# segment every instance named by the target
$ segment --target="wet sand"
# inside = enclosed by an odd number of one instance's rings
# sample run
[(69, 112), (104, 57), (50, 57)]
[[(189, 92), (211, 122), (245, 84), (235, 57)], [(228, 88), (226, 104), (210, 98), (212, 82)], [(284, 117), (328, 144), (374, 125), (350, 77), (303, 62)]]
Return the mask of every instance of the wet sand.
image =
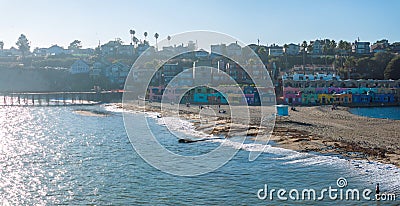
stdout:
[(108, 116), (109, 114), (105, 112), (96, 111), (88, 110), (74, 110), (73, 112), (80, 115), (87, 116), (103, 117)]
[[(194, 123), (196, 129), (205, 133), (227, 137), (243, 135), (251, 136), (262, 135), (256, 140), (263, 141), (267, 141), (271, 140), (276, 143), (276, 147), (280, 147), (297, 151), (306, 152), (312, 151), (327, 154), (338, 154), (349, 158), (380, 162), (393, 164), (400, 168), (400, 130), (400, 120), (378, 119), (358, 116), (350, 113), (346, 107), (340, 107), (336, 110), (332, 111), (330, 106), (301, 107), (296, 107), (297, 111), (290, 111), (288, 117), (280, 118), (276, 118), (275, 125), (269, 126), (269, 122), (261, 121), (263, 115), (260, 111), (260, 107), (249, 107), (250, 117), (248, 120), (243, 110), (230, 111), (229, 106), (224, 105), (219, 108), (216, 106), (206, 106), (201, 110), (198, 105), (193, 105), (189, 107), (181, 104), (177, 110), (178, 105), (162, 104), (162, 112), (160, 103), (147, 103), (146, 106), (134, 104), (124, 104), (125, 109), (140, 111), (148, 111), (159, 112), (164, 116), (179, 116)], [(218, 110), (225, 110), (227, 113), (219, 113)], [(235, 113), (234, 118), (231, 118), (231, 112)], [(240, 123), (249, 121), (249, 125)]]

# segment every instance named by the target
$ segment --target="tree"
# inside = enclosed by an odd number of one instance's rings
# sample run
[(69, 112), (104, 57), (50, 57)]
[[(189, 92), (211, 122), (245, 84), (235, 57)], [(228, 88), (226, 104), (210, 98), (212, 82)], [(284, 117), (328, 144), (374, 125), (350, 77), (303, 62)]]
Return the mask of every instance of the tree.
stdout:
[(284, 44), (283, 49), (284, 47), (285, 53), (285, 66), (287, 69), (288, 65), (287, 50), (288, 50), (289, 46), (288, 44)]
[(123, 42), (121, 38), (116, 38), (115, 40), (115, 44), (119, 45), (120, 47), (123, 43)]
[(24, 34), (23, 34), (21, 34), (16, 43), (16, 46), (17, 44), (19, 50), (21, 51), (23, 57), (23, 59), (28, 52), (29, 54), (30, 46), (29, 42), (27, 38)]
[(137, 37), (133, 36), (133, 42), (137, 45), (139, 41), (139, 39)]
[(305, 58), (307, 45), (307, 41), (303, 41), (302, 45), (301, 43), (301, 48), (303, 55), (303, 65), (305, 65)]
[(344, 48), (347, 53), (351, 53), (351, 51), (352, 47), (350, 42), (344, 41)]
[(339, 50), (345, 50), (345, 44), (343, 40), (340, 40), (337, 47), (338, 47)]
[(284, 44), (283, 47), (285, 51), (286, 54), (287, 52), (287, 50), (289, 46), (287, 45), (289, 44)]
[(384, 72), (384, 75), (385, 79), (393, 79), (395, 80), (400, 79), (400, 57), (399, 55), (395, 57), (389, 62), (389, 63), (386, 68)]
[(158, 52), (158, 46), (157, 39), (159, 38), (159, 34), (157, 33), (155, 33), (154, 36), (156, 40), (156, 49)]
[(265, 47), (260, 47), (258, 50), (258, 54), (261, 55), (266, 55), (267, 53)]
[(72, 41), (68, 47), (68, 49), (72, 50), (76, 50), (82, 48), (81, 41), (79, 40), (74, 40), (73, 43)]
[(371, 73), (375, 80), (376, 79), (384, 79), (384, 72), (389, 62), (393, 59), (394, 55), (388, 52), (379, 52), (374, 54), (374, 58), (373, 56), (371, 59), (374, 63), (372, 70), (371, 68)]
[(145, 36), (144, 43), (146, 43), (146, 39), (148, 35), (148, 33), (146, 32), (144, 32), (144, 38)]
[(168, 36), (167, 39), (170, 46), (170, 44), (171, 36)]
[[(311, 43), (306, 47), (308, 48), (306, 48), (308, 53), (312, 54), (313, 52), (313, 45)], [(313, 57), (314, 56), (310, 55), (311, 64), (313, 65)]]
[(128, 31), (130, 32), (131, 38), (131, 45), (132, 45), (134, 41), (133, 38), (135, 34), (135, 30), (130, 29), (132, 30)]
[(355, 58), (353, 56), (349, 56), (351, 57), (348, 57), (344, 63), (344, 66), (347, 70), (347, 78), (350, 79), (351, 77), (351, 72), (354, 67), (355, 67), (356, 63)]
[(331, 51), (332, 54), (334, 55), (336, 52), (337, 42), (336, 44), (335, 40), (331, 40), (333, 41), (330, 41), (330, 43), (329, 47)]
[(364, 57), (357, 59), (356, 64), (357, 73), (361, 74), (363, 78), (370, 79), (376, 78), (371, 74), (375, 73), (375, 69), (374, 62), (370, 59), (372, 58), (367, 57)]
[(0, 50), (3, 51), (4, 47), (4, 42), (2, 41), (0, 41)]
[(264, 64), (265, 63), (268, 61), (268, 56), (267, 51), (265, 47), (262, 46), (258, 48), (257, 53), (260, 58)]

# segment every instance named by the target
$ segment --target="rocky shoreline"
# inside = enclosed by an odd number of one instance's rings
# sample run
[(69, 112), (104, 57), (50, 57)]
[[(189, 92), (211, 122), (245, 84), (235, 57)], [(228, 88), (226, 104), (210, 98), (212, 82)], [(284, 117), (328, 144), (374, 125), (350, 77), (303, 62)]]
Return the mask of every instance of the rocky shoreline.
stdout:
[[(123, 104), (124, 109), (139, 111), (144, 111), (159, 112), (163, 116), (178, 116), (192, 122), (197, 130), (205, 133), (229, 138), (231, 136), (252, 136), (263, 135), (256, 140), (261, 141), (267, 141), (271, 140), (275, 142), (275, 146), (302, 152), (315, 152), (326, 154), (340, 155), (347, 158), (370, 160), (395, 165), (400, 168), (400, 131), (395, 130), (400, 127), (400, 120), (394, 120), (370, 118), (354, 115), (349, 112), (347, 107), (340, 107), (336, 110), (331, 110), (330, 106), (297, 107), (295, 112), (291, 110), (288, 117), (276, 119), (273, 131), (268, 127), (260, 126), (261, 116), (259, 107), (255, 106), (248, 108), (250, 113), (249, 125), (238, 124), (237, 121), (232, 122), (230, 109), (228, 105), (216, 106), (203, 106), (203, 109), (196, 105), (188, 107), (184, 105), (175, 105), (163, 104), (161, 109), (161, 104), (152, 102), (145, 105), (129, 104)], [(220, 109), (226, 111), (226, 113), (219, 113)]]

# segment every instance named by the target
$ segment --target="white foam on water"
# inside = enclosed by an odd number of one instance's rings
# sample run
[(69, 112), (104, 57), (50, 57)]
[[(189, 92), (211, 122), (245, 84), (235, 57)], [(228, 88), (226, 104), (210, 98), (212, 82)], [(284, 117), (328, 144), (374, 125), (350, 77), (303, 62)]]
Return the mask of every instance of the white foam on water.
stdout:
[[(153, 112), (146, 112), (146, 117), (157, 119), (157, 124), (166, 126), (173, 131), (177, 131), (192, 137), (201, 139), (206, 138), (210, 142), (219, 143), (225, 146), (247, 151), (255, 151), (277, 155), (280, 157), (269, 157), (272, 159), (282, 161), (282, 164), (293, 164), (305, 166), (319, 165), (324, 166), (332, 166), (336, 168), (340, 168), (348, 171), (350, 175), (364, 178), (361, 180), (374, 184), (378, 182), (382, 185), (382, 189), (385, 189), (389, 192), (400, 194), (400, 169), (393, 165), (365, 160), (357, 160), (340, 158), (336, 156), (327, 156), (294, 151), (269, 145), (256, 143), (243, 143), (234, 141), (230, 139), (218, 139), (218, 137), (206, 134), (196, 130), (196, 129), (192, 122), (175, 117), (163, 117), (159, 118), (159, 113)], [(123, 112), (124, 110), (112, 104), (104, 107), (109, 111), (116, 112)], [(144, 112), (130, 111), (133, 113), (142, 113)]]
[(125, 111), (129, 111), (130, 110), (125, 110), (121, 108), (118, 104), (103, 104), (105, 105), (101, 105), (105, 110), (110, 112), (121, 113)]
[(148, 117), (155, 118), (160, 114), (156, 112), (147, 112), (132, 110), (128, 109), (124, 109), (119, 105), (121, 104), (105, 104), (101, 106), (107, 111), (117, 113), (124, 113), (122, 112), (133, 114), (144, 114)]
[(227, 139), (223, 140), (219, 139), (211, 141), (222, 143), (223, 146), (228, 146), (247, 151), (261, 151), (261, 152), (273, 154), (281, 156), (282, 157), (271, 157), (271, 159), (282, 161), (282, 164), (292, 164), (304, 166), (320, 165), (321, 166), (328, 166), (344, 170), (349, 173), (349, 177), (356, 177), (363, 178), (360, 180), (371, 184), (373, 188), (375, 183), (380, 183), (382, 191), (393, 193), (400, 195), (400, 168), (398, 168), (394, 165), (365, 160), (360, 160), (346, 159), (335, 156), (327, 156), (294, 151), (292, 150), (261, 144), (252, 143), (244, 144)]

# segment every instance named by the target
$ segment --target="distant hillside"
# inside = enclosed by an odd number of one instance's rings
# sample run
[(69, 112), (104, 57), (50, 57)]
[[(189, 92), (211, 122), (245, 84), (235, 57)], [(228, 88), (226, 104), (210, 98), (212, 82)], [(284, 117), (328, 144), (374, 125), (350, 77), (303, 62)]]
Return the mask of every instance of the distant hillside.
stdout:
[(38, 69), (6, 68), (0, 68), (0, 91), (12, 91), (16, 92), (25, 91), (58, 91), (67, 90), (68, 86), (67, 82), (69, 73), (65, 70), (45, 69)]

